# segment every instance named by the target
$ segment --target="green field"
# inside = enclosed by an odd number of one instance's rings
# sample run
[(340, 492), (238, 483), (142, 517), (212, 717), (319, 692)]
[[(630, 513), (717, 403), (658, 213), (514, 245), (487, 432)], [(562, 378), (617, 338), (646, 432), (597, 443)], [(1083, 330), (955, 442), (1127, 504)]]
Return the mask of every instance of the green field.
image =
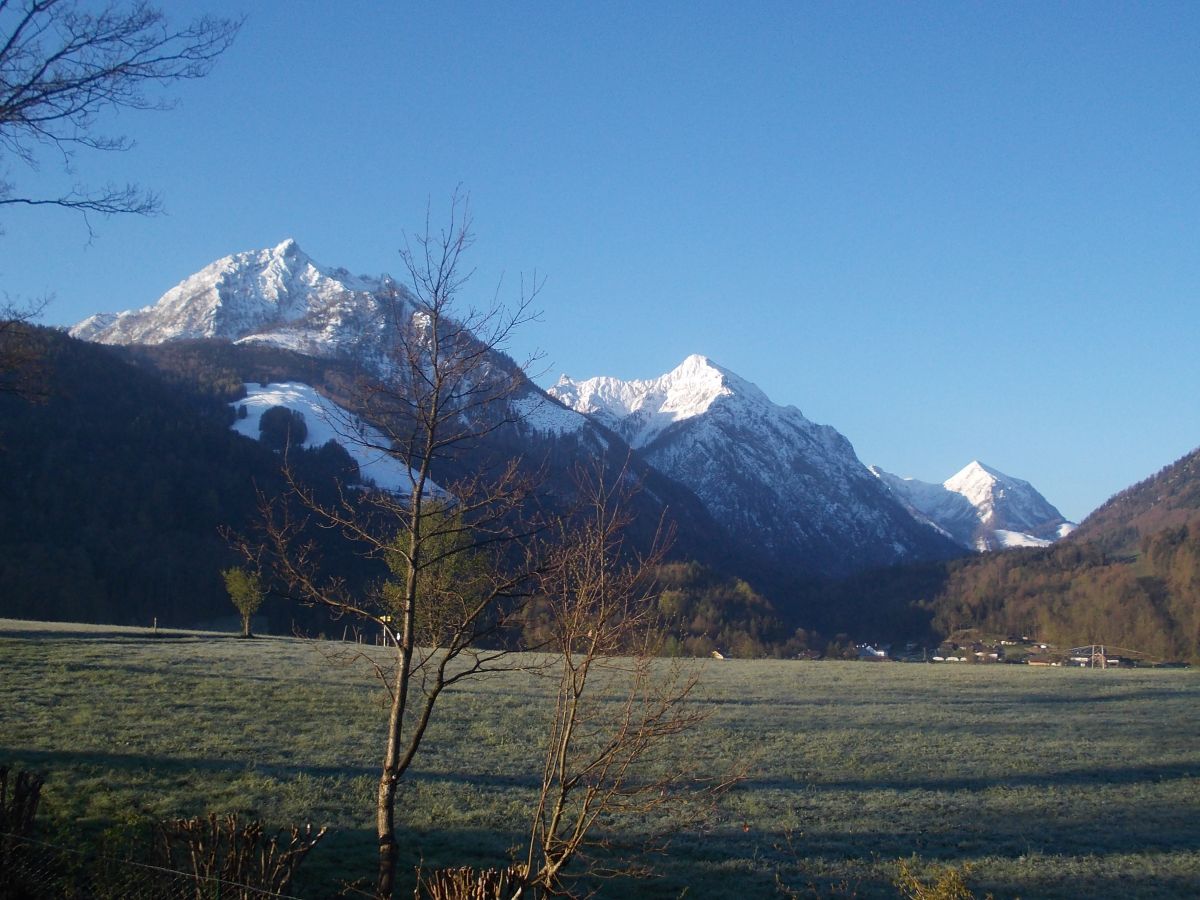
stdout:
[[(676, 752), (719, 773), (744, 764), (747, 778), (724, 800), (718, 822), (678, 833), (653, 880), (611, 884), (607, 895), (669, 897), (778, 896), (781, 883), (806, 896), (894, 897), (896, 859), (917, 856), (920, 863), (971, 864), (971, 887), (1005, 897), (1183, 897), (1200, 895), (1200, 678), (1194, 671), (1033, 669), (1020, 666), (962, 666), (730, 660), (701, 663), (708, 722), (681, 740)], [(383, 718), (380, 691), (364, 669), (331, 665), (316, 645), (289, 639), (238, 640), (219, 635), (0, 621), (0, 762), (48, 772), (42, 820), (47, 833), (73, 828), (92, 835), (136, 815), (163, 817), (207, 811), (252, 811), (273, 824), (310, 821), (330, 825), (333, 835), (313, 853), (302, 889), (322, 897), (337, 878), (370, 875), (373, 858), (372, 808)], [(475, 682), (449, 696), (400, 803), (407, 871), (417, 864), (501, 864), (527, 821), (548, 682), (517, 671)]]

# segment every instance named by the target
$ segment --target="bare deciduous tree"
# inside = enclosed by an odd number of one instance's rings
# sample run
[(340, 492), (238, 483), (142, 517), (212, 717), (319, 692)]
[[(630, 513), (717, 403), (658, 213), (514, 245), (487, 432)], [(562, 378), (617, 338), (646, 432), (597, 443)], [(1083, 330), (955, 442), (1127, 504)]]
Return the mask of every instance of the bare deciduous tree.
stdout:
[[(163, 109), (171, 104), (156, 94), (159, 87), (172, 82), (203, 77), (234, 39), (241, 22), (205, 16), (180, 27), (170, 25), (162, 12), (145, 3), (82, 4), (73, 0), (0, 0), (0, 146), (5, 156), (37, 169), (40, 151), (52, 149), (69, 172), (76, 150), (120, 151), (131, 147), (128, 137), (97, 133), (99, 116), (114, 109)], [(50, 205), (87, 212), (151, 214), (160, 208), (159, 197), (135, 185), (109, 185), (95, 190), (79, 186), (59, 196), (37, 197), (19, 195), (14, 185), (0, 179), (0, 205)]]
[[(483, 310), (459, 310), (456, 299), (471, 273), (464, 268), (464, 255), (472, 243), (467, 201), (455, 194), (445, 230), (430, 227), (401, 251), (410, 282), (386, 298), (370, 349), (375, 371), (359, 380), (351, 410), (377, 427), (384, 439), (373, 441), (345, 421), (347, 436), (407, 467), (411, 482), (405, 495), (380, 491), (342, 494), (336, 503), (324, 503), (289, 473), (290, 496), (263, 500), (265, 543), (243, 548), (252, 559), (262, 555), (288, 593), (297, 600), (372, 624), (388, 637), (392, 652), (384, 658), (367, 650), (358, 655), (373, 667), (389, 694), (388, 722), (376, 804), (379, 863), (376, 896), (393, 895), (398, 854), (395, 833), (396, 791), (420, 747), (438, 699), (449, 686), (504, 664), (504, 650), (486, 650), (509, 622), (513, 610), (530, 591), (532, 534), (539, 529), (527, 513), (535, 482), (514, 459), (472, 470), (463, 466), (463, 453), (519, 417), (510, 399), (527, 384), (523, 371), (500, 353), (513, 329), (528, 320), (536, 283), (511, 310), (495, 304)], [(365, 593), (352, 590), (342, 578), (322, 576), (313, 545), (303, 537), (310, 524), (338, 530), (366, 556), (383, 562), (391, 576), (379, 589)]]
[[(536, 894), (571, 895), (568, 866), (611, 837), (607, 830), (635, 819), (643, 824), (658, 817), (676, 829), (686, 819), (705, 812), (730, 781), (703, 778), (674, 754), (674, 737), (701, 725), (707, 714), (690, 700), (699, 678), (697, 667), (659, 659), (665, 632), (657, 614), (655, 568), (661, 562), (668, 540), (659, 540), (642, 553), (626, 544), (625, 533), (630, 521), (628, 476), (623, 472), (612, 485), (598, 472), (579, 476), (583, 515), (564, 520), (547, 553), (539, 581), (539, 597), (549, 605), (557, 672), (556, 702), (549, 724), (539, 792), (523, 866), (526, 889)], [(591, 860), (582, 868), (590, 875), (619, 874)], [(619, 873), (635, 874), (641, 870), (628, 858)]]
[(564, 518), (545, 538), (537, 584), (538, 616), (549, 636), (552, 661), (542, 670), (555, 679), (555, 700), (546, 729), (540, 783), (523, 857), (504, 870), (459, 868), (435, 871), (421, 879), (420, 892), (428, 900), (497, 900), (586, 894), (594, 888), (594, 878), (645, 873), (635, 855), (621, 855), (618, 864), (592, 854), (612, 842), (614, 830), (638, 824), (643, 850), (659, 848), (665, 835), (710, 814), (714, 802), (735, 779), (700, 774), (694, 764), (678, 760), (674, 738), (702, 724), (708, 714), (690, 701), (700, 670), (695, 666), (658, 658), (665, 632), (656, 614), (654, 573), (668, 542), (664, 538), (642, 553), (627, 544), (629, 484), (624, 472), (611, 484), (598, 472), (579, 476), (580, 512)]

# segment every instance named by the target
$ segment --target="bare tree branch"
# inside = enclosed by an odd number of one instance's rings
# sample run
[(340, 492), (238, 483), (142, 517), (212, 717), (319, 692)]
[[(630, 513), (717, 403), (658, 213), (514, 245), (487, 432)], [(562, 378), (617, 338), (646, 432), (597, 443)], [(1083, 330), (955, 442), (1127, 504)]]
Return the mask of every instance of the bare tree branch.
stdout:
[[(17, 4), (7, 1), (0, 3), (0, 158), (8, 156), (36, 170), (40, 151), (53, 150), (69, 172), (76, 150), (121, 151), (133, 146), (128, 137), (98, 133), (99, 118), (114, 109), (166, 109), (174, 105), (156, 90), (177, 81), (204, 77), (233, 41), (242, 22), (205, 16), (180, 27), (170, 25), (162, 12), (144, 2), (112, 3), (97, 7), (72, 0), (26, 0)], [(81, 212), (108, 215), (119, 213), (152, 214), (162, 207), (157, 194), (132, 185), (105, 187), (95, 192), (80, 186), (59, 197), (23, 197), (10, 182), (0, 181), (0, 205), (56, 206)]]

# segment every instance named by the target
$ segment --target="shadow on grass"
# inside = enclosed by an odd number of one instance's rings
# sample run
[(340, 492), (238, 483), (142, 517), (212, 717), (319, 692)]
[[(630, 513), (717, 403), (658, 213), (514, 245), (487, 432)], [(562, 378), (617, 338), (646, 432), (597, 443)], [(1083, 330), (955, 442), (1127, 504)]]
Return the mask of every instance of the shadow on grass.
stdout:
[[(1101, 822), (1084, 820), (1051, 825), (1040, 819), (1015, 818), (1003, 823), (992, 822), (975, 834), (954, 827), (941, 833), (879, 829), (848, 831), (818, 828), (791, 834), (753, 829), (713, 835), (702, 841), (680, 841), (673, 863), (684, 870), (702, 870), (718, 856), (728, 861), (753, 860), (759, 869), (773, 873), (801, 896), (897, 897), (892, 881), (898, 861), (916, 856), (926, 863), (957, 867), (969, 864), (976, 872), (967, 879), (980, 898), (988, 891), (999, 897), (1076, 898), (1094, 896), (1165, 898), (1197, 896), (1197, 879), (1189, 870), (1195, 868), (1196, 829), (1166, 836), (1150, 822), (1136, 828), (1115, 830)], [(1129, 872), (1130, 855), (1148, 855), (1144, 869)], [(1127, 873), (1118, 879), (1101, 874), (1105, 870)], [(1179, 853), (1175, 865), (1164, 857)], [(703, 890), (688, 895), (705, 896)]]
[[(312, 777), (379, 777), (378, 766), (322, 765), (257, 762), (248, 763), (244, 758), (226, 759), (208, 757), (166, 756), (105, 751), (77, 751), (0, 748), (0, 760), (12, 760), (33, 770), (86, 766), (105, 768), (113, 771), (198, 772), (244, 773), (249, 772), (282, 779), (291, 779), (302, 775)], [(410, 770), (405, 776), (405, 781), (431, 783), (454, 783), (486, 788), (537, 788), (540, 782), (532, 775), (512, 776), (508, 775), (440, 772)]]
[[(1026, 691), (1007, 691), (1004, 685), (985, 685), (986, 691), (951, 693), (944, 698), (945, 705), (955, 708), (986, 707), (1010, 708), (1015, 715), (1028, 706), (1058, 705), (1077, 706), (1145, 701), (1178, 702), (1186, 700), (1186, 695), (1178, 689), (1162, 688), (1128, 688), (1115, 681), (1107, 691), (1081, 693), (1072, 686), (1059, 693), (1043, 694)], [(830, 696), (811, 698), (739, 697), (705, 696), (703, 704), (716, 708), (751, 708), (764, 707), (802, 710), (846, 709), (847, 703), (844, 698)], [(911, 708), (915, 698), (913, 690), (899, 690), (892, 696), (877, 693), (852, 705), (876, 708)]]
[[(928, 828), (889, 830), (885, 828), (846, 830), (817, 827), (804, 831), (802, 839), (804, 855), (835, 860), (861, 860), (902, 858), (915, 853), (924, 858), (949, 863), (983, 857), (997, 857), (1015, 861), (1037, 856), (1103, 856), (1107, 855), (1192, 853), (1195, 849), (1200, 832), (1194, 825), (1166, 829), (1160, 816), (1150, 811), (1146, 818), (1117, 825), (1094, 819), (1047, 820), (1045, 816), (1008, 814), (1004, 818), (964, 821), (961, 815), (944, 820), (931, 819)], [(781, 852), (786, 843), (784, 835), (767, 835), (769, 845)]]
[[(657, 873), (653, 878), (605, 880), (602, 896), (662, 899), (684, 897), (700, 899), (777, 896), (777, 879), (804, 897), (897, 897), (891, 881), (897, 860), (917, 855), (924, 861), (946, 865), (975, 864), (977, 873), (967, 879), (980, 897), (989, 890), (998, 897), (1074, 898), (1092, 896), (1151, 898), (1196, 896), (1196, 879), (1189, 876), (1187, 858), (1196, 856), (1197, 826), (1166, 833), (1160, 808), (1147, 808), (1142, 819), (1115, 828), (1100, 817), (1050, 821), (1034, 813), (989, 817), (985, 808), (950, 821), (933, 821), (928, 830), (895, 828), (887, 822), (888, 809), (881, 806), (876, 827), (854, 829), (817, 826), (789, 835), (775, 829), (758, 830), (753, 823), (731, 823), (712, 831), (685, 830), (677, 833), (665, 853), (644, 857)], [(427, 870), (451, 866), (499, 867), (511, 861), (513, 849), (521, 846), (526, 823), (519, 816), (499, 827), (474, 829), (400, 828), (399, 896), (411, 896), (418, 866)], [(368, 887), (373, 879), (377, 845), (373, 830), (366, 828), (335, 828), (303, 865), (293, 891), (298, 897), (332, 897), (350, 881)], [(594, 858), (603, 867), (644, 860), (632, 849), (638, 846), (637, 834), (598, 834), (609, 846)], [(1154, 858), (1121, 884), (1096, 872), (1120, 870), (1131, 854), (1166, 854), (1181, 853), (1180, 863)], [(1122, 857), (1106, 864), (1109, 855)]]
[(1061, 705), (1076, 706), (1127, 702), (1138, 703), (1146, 701), (1169, 702), (1179, 702), (1185, 698), (1181, 691), (1164, 688), (1146, 688), (1126, 689), (1119, 683), (1113, 683), (1109, 691), (1101, 693), (1092, 691), (1085, 693), (1069, 690), (1053, 694), (1030, 693), (997, 697), (977, 696), (956, 698), (952, 701), (955, 705), (972, 706), (1011, 706), (1015, 709), (1031, 706)]
[[(977, 792), (998, 788), (1034, 787), (1047, 789), (1078, 786), (1154, 784), (1200, 779), (1200, 760), (1125, 767), (1108, 766), (1012, 775), (1000, 778), (971, 776), (927, 778), (867, 779), (842, 779), (827, 781), (803, 781), (785, 778), (749, 778), (739, 783), (739, 791), (855, 792), (866, 793), (878, 791)], [(169, 771), (218, 771), (231, 772), (254, 771), (265, 775), (287, 778), (303, 775), (323, 777), (378, 775), (376, 766), (323, 765), (280, 763), (265, 761), (249, 763), (243, 758), (226, 759), (209, 757), (166, 756), (106, 751), (37, 750), (0, 747), (8, 756), (18, 758), (30, 766), (58, 766), (84, 765), (108, 767), (116, 770), (145, 769)], [(405, 777), (414, 781), (458, 783), (487, 787), (513, 787), (536, 788), (539, 783), (535, 776), (445, 772), (413, 769)]]
[[(593, 890), (601, 896), (674, 900), (685, 898), (776, 897), (776, 867), (761, 865), (761, 855), (752, 847), (738, 847), (734, 856), (719, 838), (699, 840), (694, 835), (685, 852), (676, 853), (669, 845), (665, 852), (644, 852), (644, 840), (612, 832), (595, 835), (604, 846), (592, 846), (565, 871), (569, 877), (579, 877), (589, 863), (606, 875), (573, 882), (576, 896), (590, 896)], [(527, 839), (526, 821), (513, 821), (509, 830), (469, 829), (398, 829), (397, 838), (401, 849), (396, 897), (412, 896), (418, 868), (426, 872), (447, 867), (501, 868), (520, 858)], [(337, 882), (345, 883), (353, 870), (373, 878), (377, 847), (375, 833), (360, 829), (338, 834), (312, 855), (301, 896), (326, 896), (319, 891)], [(635, 864), (647, 867), (651, 874), (640, 878), (612, 874)], [(324, 860), (316, 856), (322, 851), (327, 851)]]
[(842, 779), (827, 781), (801, 782), (793, 779), (749, 778), (741, 784), (747, 790), (866, 791), (882, 790), (919, 790), (937, 792), (980, 791), (1000, 787), (1039, 787), (1046, 788), (1097, 785), (1124, 785), (1200, 779), (1200, 759), (1190, 761), (1123, 767), (1107, 766), (1073, 769), (1054, 772), (1038, 772), (996, 777), (969, 776), (922, 778), (872, 779)]
[(1088, 897), (1118, 897), (1124, 900), (1136, 900), (1140, 898), (1195, 898), (1200, 890), (1200, 882), (1195, 878), (1158, 873), (1140, 876), (1135, 880), (1123, 877), (1110, 878), (1082, 876), (1066, 873), (1056, 876), (1033, 876), (1014, 883), (990, 882), (982, 878), (970, 879), (972, 886), (977, 886), (977, 896), (983, 896), (985, 891), (992, 892), (997, 897), (1009, 897), (1040, 898), (1044, 900), (1077, 900)]

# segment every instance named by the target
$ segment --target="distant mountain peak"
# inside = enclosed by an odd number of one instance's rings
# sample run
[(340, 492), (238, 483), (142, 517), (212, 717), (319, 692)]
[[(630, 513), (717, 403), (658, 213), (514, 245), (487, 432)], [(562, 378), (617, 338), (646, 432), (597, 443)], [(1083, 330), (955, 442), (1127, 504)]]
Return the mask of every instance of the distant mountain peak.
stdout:
[(1044, 546), (1065, 535), (1074, 527), (1029, 482), (1008, 475), (977, 460), (971, 462), (941, 484), (923, 482), (913, 478), (900, 478), (874, 466), (870, 470), (884, 482), (919, 521), (927, 522), (952, 537), (963, 546), (978, 550), (988, 550), (1011, 546)]
[(690, 354), (677, 366), (658, 380), (665, 379), (674, 382), (705, 382), (718, 381), (723, 383), (728, 378), (739, 380), (737, 376), (729, 370), (715, 363), (707, 356), (700, 354)]
[(953, 490), (975, 484), (991, 484), (1014, 483), (1026, 484), (1028, 483), (1011, 477), (977, 460), (973, 460), (944, 482), (947, 488)]
[(995, 479), (1004, 479), (1009, 477), (976, 459), (970, 462), (965, 466), (949, 480), (964, 478), (973, 478), (986, 476)]

